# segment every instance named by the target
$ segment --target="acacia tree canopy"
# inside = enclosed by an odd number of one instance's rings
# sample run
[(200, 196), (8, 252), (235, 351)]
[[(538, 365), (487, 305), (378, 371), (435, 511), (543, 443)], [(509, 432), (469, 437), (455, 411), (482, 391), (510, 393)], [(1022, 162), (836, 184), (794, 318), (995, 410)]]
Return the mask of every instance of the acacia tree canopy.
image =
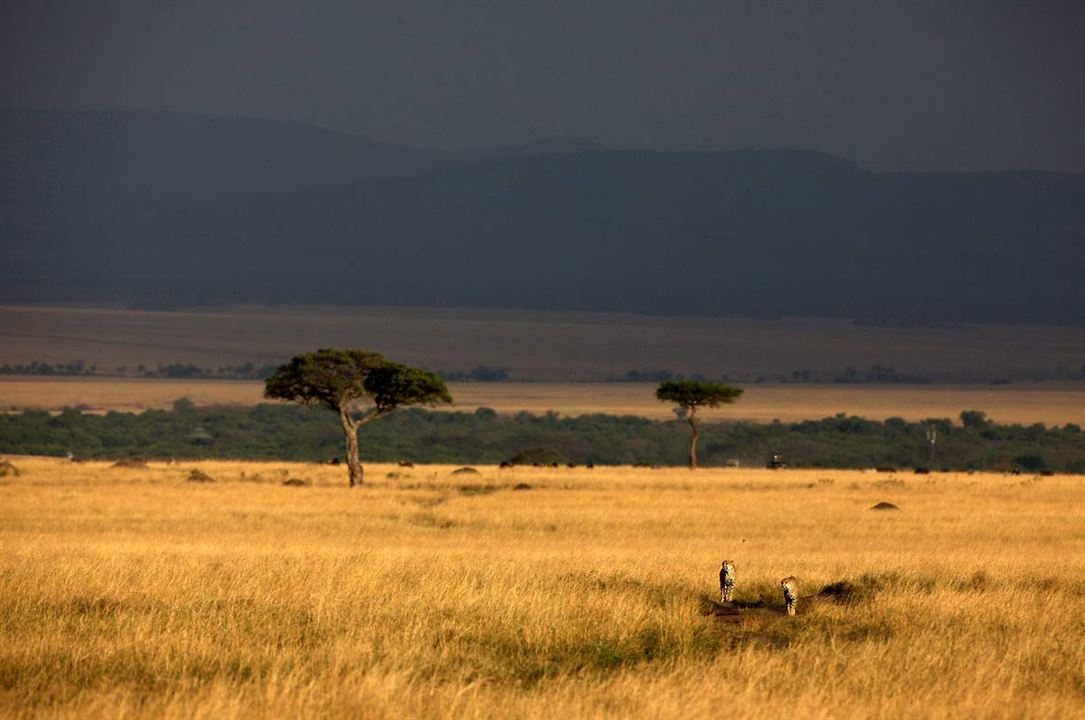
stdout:
[(361, 350), (348, 350), (324, 348), (311, 353), (297, 355), (288, 363), (280, 366), (266, 381), (264, 394), (267, 398), (287, 400), (310, 406), (319, 405), (338, 411), (343, 405), (365, 398), (367, 394), (365, 383), (370, 374), (387, 362), (380, 353)]
[(381, 366), (370, 372), (364, 383), (365, 392), (373, 399), (377, 414), (385, 414), (401, 406), (421, 404), (452, 403), (452, 398), (443, 380), (433, 372), (386, 361)]
[[(443, 381), (435, 373), (386, 360), (380, 353), (357, 349), (323, 349), (295, 356), (289, 363), (282, 365), (265, 381), (265, 397), (286, 400), (310, 406), (322, 406), (337, 412), (346, 441), (346, 454), (351, 486), (362, 484), (363, 472), (359, 457), (357, 430), (362, 425), (382, 417), (400, 407), (422, 404), (451, 403), (453, 399)], [(368, 400), (371, 405), (363, 415), (356, 417), (351, 413), (354, 406)]]
[(714, 408), (724, 404), (732, 403), (743, 394), (743, 390), (720, 383), (686, 380), (660, 382), (655, 394), (658, 400), (672, 402), (691, 411), (695, 411), (699, 407), (709, 407)]

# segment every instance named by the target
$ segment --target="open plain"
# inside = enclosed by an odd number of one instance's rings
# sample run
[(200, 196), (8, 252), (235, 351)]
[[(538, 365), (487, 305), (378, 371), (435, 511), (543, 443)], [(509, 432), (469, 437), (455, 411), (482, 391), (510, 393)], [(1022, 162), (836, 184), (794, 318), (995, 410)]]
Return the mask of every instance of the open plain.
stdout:
[[(837, 471), (480, 468), (456, 475), (449, 466), (367, 466), (367, 487), (349, 491), (344, 468), (305, 464), (203, 462), (129, 468), (14, 456), (20, 475), (0, 478), (0, 713), (5, 717), (252, 718), (313, 717), (601, 717), (898, 718), (902, 717), (1067, 718), (1085, 713), (1085, 620), (1085, 478), (979, 474), (894, 475)], [(719, 607), (716, 575), (721, 558), (736, 562), (738, 608)], [(796, 618), (782, 615), (779, 579), (796, 575), (802, 596)], [(195, 468), (215, 482), (187, 482)], [(871, 511), (878, 501), (897, 505), (897, 511)]]
[[(1085, 383), (1041, 383), (1005, 386), (945, 386), (757, 384), (743, 386), (745, 391), (738, 403), (717, 409), (705, 408), (701, 415), (708, 420), (736, 420), (765, 423), (775, 420), (790, 422), (828, 417), (840, 413), (878, 420), (897, 416), (913, 422), (935, 417), (956, 419), (962, 410), (980, 410), (1001, 423), (1063, 425), (1070, 422), (1085, 426)], [(199, 405), (250, 406), (264, 401), (262, 381), (137, 379), (78, 377), (41, 378), (0, 376), (0, 413), (35, 409), (57, 412), (68, 406), (95, 413), (111, 411), (138, 412), (148, 409), (169, 409), (177, 398), (187, 397)], [(469, 412), (484, 406), (503, 414), (556, 412), (566, 417), (590, 414), (634, 415), (656, 419), (673, 419), (672, 405), (656, 401), (653, 383), (448, 383), (456, 403), (435, 408)]]
[(1085, 0), (928, 2), (691, 0), (196, 2), (0, 0), (0, 720), (1085, 720)]
[(67, 363), (81, 359), (105, 372), (186, 362), (213, 368), (227, 364), (283, 362), (297, 353), (322, 347), (357, 347), (379, 350), (394, 360), (435, 370), (466, 371), (478, 365), (509, 368), (511, 379), (553, 382), (603, 381), (625, 377), (629, 370), (698, 373), (744, 383), (777, 376), (789, 379), (794, 371), (806, 371), (823, 380), (832, 380), (850, 367), (863, 374), (875, 364), (937, 383), (985, 383), (998, 378), (1015, 382), (1069, 380), (1082, 373), (1085, 328), (979, 324), (914, 327), (862, 325), (846, 320), (807, 318), (755, 319), (637, 315), (631, 314), (426, 307), (320, 306), (210, 306), (161, 311), (84, 307), (0, 306), (0, 364)]

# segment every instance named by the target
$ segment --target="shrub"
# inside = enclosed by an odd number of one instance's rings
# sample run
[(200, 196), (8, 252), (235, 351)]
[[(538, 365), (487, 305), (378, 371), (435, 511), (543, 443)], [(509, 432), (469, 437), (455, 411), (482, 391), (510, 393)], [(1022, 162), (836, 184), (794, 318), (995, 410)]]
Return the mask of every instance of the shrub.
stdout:
[(1042, 456), (1034, 454), (1025, 454), (1017, 456), (1013, 459), (1013, 463), (1025, 470), (1036, 472), (1042, 471), (1047, 469), (1047, 464), (1045, 460)]
[(568, 462), (568, 458), (561, 452), (552, 448), (546, 447), (537, 447), (519, 451), (505, 461), (506, 462), (513, 465), (533, 465), (537, 464), (542, 465), (564, 464)]

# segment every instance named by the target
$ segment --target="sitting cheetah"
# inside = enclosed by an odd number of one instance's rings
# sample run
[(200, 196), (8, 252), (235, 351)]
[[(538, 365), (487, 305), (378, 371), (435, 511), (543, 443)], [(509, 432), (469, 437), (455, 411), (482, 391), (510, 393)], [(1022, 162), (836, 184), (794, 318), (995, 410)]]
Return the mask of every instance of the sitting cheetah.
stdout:
[(733, 601), (733, 593), (735, 582), (735, 567), (733, 561), (727, 560), (723, 560), (721, 564), (721, 569), (719, 575), (721, 598), (721, 603), (728, 603)]
[(798, 592), (797, 579), (792, 575), (781, 580), (781, 585), (784, 597), (787, 615), (792, 616), (796, 615), (796, 605), (798, 597)]

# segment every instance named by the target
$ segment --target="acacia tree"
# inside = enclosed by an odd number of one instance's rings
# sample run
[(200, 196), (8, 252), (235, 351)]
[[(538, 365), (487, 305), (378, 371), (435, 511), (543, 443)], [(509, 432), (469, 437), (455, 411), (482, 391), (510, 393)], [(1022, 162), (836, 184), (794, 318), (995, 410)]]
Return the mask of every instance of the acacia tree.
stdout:
[(715, 408), (723, 404), (733, 403), (743, 393), (741, 389), (718, 383), (698, 381), (683, 380), (679, 381), (664, 381), (657, 387), (656, 396), (659, 401), (673, 402), (685, 411), (685, 418), (692, 429), (689, 450), (689, 469), (697, 469), (696, 447), (699, 433), (698, 420), (696, 416), (698, 408), (703, 407)]
[[(325, 349), (295, 356), (289, 363), (279, 366), (266, 381), (264, 395), (268, 398), (287, 400), (310, 406), (322, 406), (337, 412), (345, 438), (346, 457), (351, 487), (363, 484), (363, 469), (359, 457), (358, 429), (363, 425), (385, 416), (400, 407), (422, 404), (451, 403), (452, 399), (443, 381), (434, 373), (389, 361), (379, 353), (358, 349)], [(354, 412), (362, 403), (370, 403), (369, 407), (360, 415)]]

